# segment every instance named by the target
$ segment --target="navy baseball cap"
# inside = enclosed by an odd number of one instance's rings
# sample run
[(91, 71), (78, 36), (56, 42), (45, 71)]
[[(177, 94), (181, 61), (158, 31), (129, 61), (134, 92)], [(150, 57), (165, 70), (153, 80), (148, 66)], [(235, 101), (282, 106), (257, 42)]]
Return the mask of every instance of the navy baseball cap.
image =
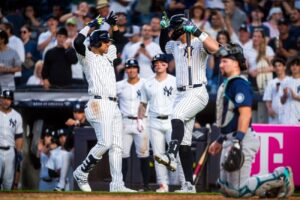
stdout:
[(73, 107), (73, 112), (84, 112), (84, 105), (82, 105), (82, 104), (78, 102), (79, 103), (75, 103)]
[(12, 90), (4, 90), (1, 95), (2, 98), (7, 99), (13, 100), (14, 98), (14, 94)]
[(62, 136), (66, 136), (67, 134), (66, 130), (64, 129), (58, 129), (57, 132), (58, 137)]
[(137, 60), (133, 58), (128, 59), (125, 63), (125, 68), (134, 67), (139, 67), (139, 64)]
[(158, 54), (154, 56), (152, 60), (152, 64), (156, 63), (154, 62), (157, 61), (162, 61), (168, 63), (169, 61), (169, 59), (167, 55), (165, 54)]

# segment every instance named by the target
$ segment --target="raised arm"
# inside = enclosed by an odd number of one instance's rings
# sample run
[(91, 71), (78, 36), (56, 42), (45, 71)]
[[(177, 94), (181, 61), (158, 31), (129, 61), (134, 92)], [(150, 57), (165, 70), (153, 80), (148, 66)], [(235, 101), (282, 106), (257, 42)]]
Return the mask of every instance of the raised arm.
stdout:
[(86, 48), (84, 44), (84, 42), (90, 30), (90, 26), (85, 26), (79, 33), (75, 39), (74, 42), (74, 47), (77, 53), (78, 53), (83, 56), (85, 56), (85, 52)]

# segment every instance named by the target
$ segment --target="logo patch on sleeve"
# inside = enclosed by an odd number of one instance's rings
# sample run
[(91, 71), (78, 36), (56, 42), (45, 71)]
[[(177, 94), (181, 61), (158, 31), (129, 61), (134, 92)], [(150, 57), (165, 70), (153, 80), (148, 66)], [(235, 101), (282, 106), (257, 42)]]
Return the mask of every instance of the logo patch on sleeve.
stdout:
[(245, 97), (243, 93), (238, 93), (237, 95), (236, 93), (235, 99), (236, 103), (242, 103), (244, 101)]

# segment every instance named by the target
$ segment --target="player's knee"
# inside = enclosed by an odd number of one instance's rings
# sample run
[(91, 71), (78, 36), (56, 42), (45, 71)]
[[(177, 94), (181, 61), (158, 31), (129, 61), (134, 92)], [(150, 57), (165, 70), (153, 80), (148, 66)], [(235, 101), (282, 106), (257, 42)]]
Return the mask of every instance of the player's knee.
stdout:
[(107, 150), (111, 147), (112, 143), (108, 141), (105, 141), (101, 142), (97, 142), (96, 146), (97, 148)]

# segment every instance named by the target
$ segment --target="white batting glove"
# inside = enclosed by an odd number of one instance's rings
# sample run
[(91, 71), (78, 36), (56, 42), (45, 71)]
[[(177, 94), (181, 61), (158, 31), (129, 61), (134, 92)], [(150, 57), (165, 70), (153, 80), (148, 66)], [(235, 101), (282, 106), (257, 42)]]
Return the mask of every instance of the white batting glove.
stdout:
[(140, 133), (141, 132), (144, 130), (143, 120), (139, 118), (138, 120), (137, 118), (137, 129)]

